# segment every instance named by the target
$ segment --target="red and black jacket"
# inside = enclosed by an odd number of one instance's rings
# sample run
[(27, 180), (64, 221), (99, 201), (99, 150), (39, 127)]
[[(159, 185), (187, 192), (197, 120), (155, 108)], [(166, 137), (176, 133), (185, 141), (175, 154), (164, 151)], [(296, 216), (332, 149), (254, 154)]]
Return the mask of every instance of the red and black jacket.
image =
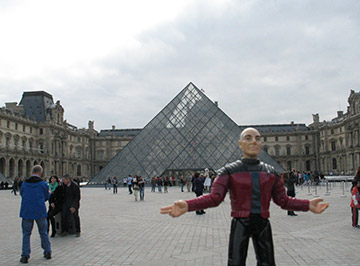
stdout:
[(230, 194), (231, 204), (231, 216), (236, 217), (245, 218), (250, 216), (250, 214), (259, 214), (264, 218), (269, 218), (269, 212), (270, 200), (273, 199), (274, 203), (278, 205), (283, 209), (297, 211), (309, 211), (309, 200), (301, 200), (286, 196), (286, 191), (280, 177), (273, 167), (258, 160), (252, 159), (242, 159), (227, 165), (218, 171), (218, 176), (215, 180), (212, 186), (211, 193), (203, 196), (186, 201), (188, 205), (188, 211), (193, 211), (218, 206), (224, 199), (228, 190)]

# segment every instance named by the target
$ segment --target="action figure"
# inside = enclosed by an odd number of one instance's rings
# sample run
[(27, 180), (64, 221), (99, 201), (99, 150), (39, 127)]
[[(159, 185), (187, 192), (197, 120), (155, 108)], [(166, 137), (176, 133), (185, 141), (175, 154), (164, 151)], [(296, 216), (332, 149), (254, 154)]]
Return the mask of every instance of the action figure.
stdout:
[(293, 198), (287, 196), (284, 186), (278, 174), (273, 167), (260, 161), (257, 159), (261, 149), (261, 137), (259, 132), (253, 128), (246, 128), (240, 135), (239, 145), (243, 153), (243, 158), (235, 162), (228, 164), (218, 171), (218, 176), (215, 180), (212, 186), (211, 193), (200, 197), (185, 201), (181, 200), (177, 201), (173, 205), (161, 208), (161, 214), (168, 214), (173, 217), (178, 217), (187, 212), (204, 209), (217, 206), (223, 201), (228, 190), (230, 192), (232, 220), (228, 254), (228, 265), (245, 265), (248, 247), (249, 239), (251, 236), (252, 238), (257, 260), (257, 265), (275, 265), (274, 252), (271, 228), (269, 220), (269, 207), (271, 198), (278, 205), (285, 210), (300, 211), (306, 211), (310, 210), (314, 213), (321, 213), (328, 207), (328, 203), (322, 203), (322, 198), (315, 198), (311, 200), (302, 200)]

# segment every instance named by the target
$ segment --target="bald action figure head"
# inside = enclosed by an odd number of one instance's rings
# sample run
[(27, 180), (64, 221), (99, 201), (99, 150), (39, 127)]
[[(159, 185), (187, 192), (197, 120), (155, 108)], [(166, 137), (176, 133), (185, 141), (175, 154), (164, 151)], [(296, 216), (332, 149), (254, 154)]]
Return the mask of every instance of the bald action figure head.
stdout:
[(244, 129), (240, 135), (239, 145), (241, 150), (242, 150), (244, 158), (251, 159), (257, 159), (259, 154), (261, 150), (261, 136), (259, 132), (259, 131), (254, 128), (249, 127), (249, 128)]

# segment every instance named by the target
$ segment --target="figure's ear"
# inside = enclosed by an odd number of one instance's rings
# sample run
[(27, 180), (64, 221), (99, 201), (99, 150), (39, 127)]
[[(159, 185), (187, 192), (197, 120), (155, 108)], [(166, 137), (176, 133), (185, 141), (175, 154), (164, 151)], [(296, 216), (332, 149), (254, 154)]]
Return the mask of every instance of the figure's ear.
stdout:
[(241, 150), (242, 150), (242, 140), (239, 140), (238, 143)]

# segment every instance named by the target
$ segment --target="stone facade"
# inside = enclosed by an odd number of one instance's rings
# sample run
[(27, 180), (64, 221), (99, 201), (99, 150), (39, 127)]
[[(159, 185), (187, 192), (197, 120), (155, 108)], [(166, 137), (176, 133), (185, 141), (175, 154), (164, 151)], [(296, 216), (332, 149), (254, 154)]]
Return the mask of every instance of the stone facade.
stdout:
[[(42, 91), (35, 92), (24, 92), (21, 102), (6, 103), (4, 107), (0, 108), (0, 173), (9, 178), (29, 176), (33, 164), (40, 164), (44, 167), (45, 177), (55, 174), (60, 176), (67, 173), (74, 177), (89, 180), (111, 160), (141, 129), (115, 129), (103, 130), (99, 132), (94, 129), (94, 122), (90, 121), (87, 129), (83, 128), (79, 129), (64, 120), (64, 109), (58, 100), (55, 104), (51, 95)], [(343, 175), (353, 175), (360, 164), (360, 92), (351, 91), (348, 100), (349, 105), (346, 113), (339, 111), (337, 117), (329, 121), (320, 122), (319, 114), (313, 114), (313, 123), (309, 125), (295, 123), (275, 125), (250, 125), (261, 131), (264, 150), (276, 160), (286, 169), (296, 169), (302, 171), (317, 171), (326, 174)], [(243, 128), (248, 126), (239, 126)]]
[(360, 93), (351, 90), (348, 102), (347, 112), (338, 111), (337, 116), (330, 121), (326, 121), (320, 122), (319, 114), (313, 114), (313, 123), (308, 126), (304, 124), (274, 125), (253, 125), (258, 128), (262, 135), (263, 145), (264, 149), (286, 169), (296, 169), (302, 171), (316, 171), (321, 172), (327, 175), (331, 174), (338, 175), (354, 175), (357, 169), (360, 165)]

